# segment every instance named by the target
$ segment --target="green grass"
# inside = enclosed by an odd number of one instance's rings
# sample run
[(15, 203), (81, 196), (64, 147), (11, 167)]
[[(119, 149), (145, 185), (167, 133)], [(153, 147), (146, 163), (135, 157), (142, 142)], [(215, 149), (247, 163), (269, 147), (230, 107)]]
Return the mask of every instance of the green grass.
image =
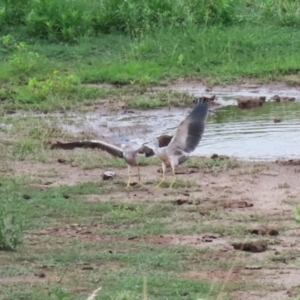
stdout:
[[(110, 181), (103, 181), (100, 177), (67, 185), (51, 186), (42, 182), (58, 183), (72, 176), (76, 169), (67, 166), (63, 169), (53, 164), (61, 155), (46, 149), (35, 149), (37, 155), (44, 150), (47, 154), (48, 160), (44, 163), (39, 163), (26, 153), (21, 156), (7, 155), (1, 162), (0, 190), (1, 206), (5, 208), (21, 227), (15, 229), (21, 241), (13, 251), (0, 251), (1, 268), (0, 273), (1, 292), (0, 299), (49, 299), (86, 300), (88, 295), (98, 287), (102, 287), (97, 299), (118, 299), (123, 300), (143, 299), (144, 282), (146, 282), (147, 299), (169, 300), (174, 299), (221, 299), (230, 299), (230, 293), (238, 289), (243, 291), (254, 288), (253, 281), (246, 284), (227, 281), (226, 276), (234, 268), (242, 270), (249, 265), (257, 265), (256, 255), (224, 249), (230, 247), (230, 242), (258, 239), (249, 233), (248, 229), (255, 223), (265, 224), (279, 221), (277, 216), (267, 217), (245, 209), (236, 210), (224, 209), (222, 205), (230, 196), (220, 191), (209, 195), (209, 188), (204, 194), (199, 180), (179, 180), (173, 191), (163, 188), (159, 191), (152, 190), (156, 180), (151, 181), (145, 185), (150, 191), (136, 185), (129, 193), (124, 188), (126, 178)], [(193, 157), (190, 164), (199, 166), (205, 173), (214, 169), (219, 177), (227, 172), (238, 175), (239, 171), (254, 168), (257, 164), (241, 162), (234, 159), (224, 160), (198, 159)], [(26, 119), (19, 118), (13, 125), (10, 133), (16, 140), (21, 129), (34, 140), (53, 133), (44, 124), (39, 131), (33, 130), (40, 121), (26, 116)], [(280, 267), (280, 261), (274, 261), (272, 256), (258, 263), (265, 269)], [(294, 223), (287, 225), (285, 217), (279, 225), (280, 234), (284, 237), (284, 232), (294, 228)], [(18, 168), (30, 168), (36, 169), (30, 176), (17, 176)], [(176, 200), (185, 198), (188, 191), (191, 203), (177, 206)], [(219, 236), (209, 244), (201, 240), (204, 234)], [(280, 243), (276, 237), (264, 237), (273, 245)], [(13, 165), (15, 171), (2, 171), (2, 165)], [(209, 277), (220, 273), (225, 275), (215, 282)], [(118, 165), (115, 169), (121, 173), (122, 168), (126, 174), (126, 165)], [(109, 164), (108, 160), (97, 166), (102, 168)], [(286, 252), (282, 252), (281, 257), (292, 257)], [(66, 159), (72, 156), (72, 152), (66, 151)], [(267, 287), (255, 285), (264, 292)], [(10, 152), (15, 149), (13, 145), (5, 151)], [(11, 116), (3, 119), (10, 124)], [(37, 274), (44, 274), (45, 278), (39, 278)], [(206, 177), (210, 175), (203, 173), (198, 173)], [(222, 289), (225, 296), (219, 296)], [(242, 180), (248, 180), (248, 174)]]
[[(63, 185), (41, 189), (32, 185), (37, 179), (29, 177), (1, 176), (0, 178), (0, 192), (1, 202), (22, 226), (19, 232), (23, 237), (14, 252), (0, 252), (1, 267), (0, 280), (5, 282), (1, 287), (0, 299), (66, 299), (83, 300), (97, 288), (102, 287), (97, 299), (142, 299), (145, 279), (148, 299), (214, 299), (219, 295), (222, 284), (226, 285), (223, 300), (230, 299), (226, 294), (237, 286), (225, 280), (218, 283), (205, 280), (190, 278), (189, 272), (209, 273), (215, 271), (227, 273), (233, 268), (243, 268), (247, 265), (256, 264), (255, 257), (248, 254), (229, 252), (223, 258), (220, 250), (198, 240), (200, 235), (210, 233), (241, 240), (253, 238), (247, 229), (253, 222), (266, 222), (265, 217), (253, 214), (249, 215), (245, 212), (225, 211), (219, 207), (220, 198), (211, 198), (209, 203), (198, 197), (193, 205), (178, 206), (173, 204), (175, 197), (181, 197), (179, 191), (187, 189), (179, 184), (167, 199), (163, 196), (153, 201), (153, 194), (131, 198), (135, 192), (131, 191), (131, 197), (110, 200), (109, 195), (122, 192), (124, 188), (124, 181), (121, 186), (117, 182), (95, 181), (85, 181), (72, 186)], [(171, 235), (175, 238), (173, 243), (153, 241)], [(187, 246), (175, 241), (180, 238), (191, 239)], [(267, 268), (274, 261), (270, 259), (259, 263)], [(52, 178), (53, 174), (49, 171), (44, 174), (36, 173), (44, 178)], [(41, 273), (45, 274), (45, 280), (34, 276)], [(88, 201), (90, 195), (97, 197), (97, 201)], [(191, 186), (189, 190), (197, 190), (198, 186)], [(238, 164), (235, 168), (242, 166)]]
[[(30, 181), (24, 178), (9, 178), (1, 177), (0, 195), (3, 203), (9, 206), (12, 214), (23, 224), (22, 230), (25, 237), (22, 245), (17, 246), (17, 250), (13, 255), (7, 256), (0, 253), (2, 264), (0, 278), (15, 278), (16, 282), (2, 286), (0, 299), (12, 298), (17, 299), (52, 299), (86, 299), (87, 292), (92, 290), (101, 285), (103, 288), (99, 297), (103, 299), (116, 299), (123, 293), (132, 293), (137, 299), (141, 299), (143, 288), (143, 278), (147, 277), (147, 293), (150, 298), (161, 299), (180, 299), (184, 293), (188, 292), (188, 299), (204, 298), (212, 299), (219, 289), (218, 284), (212, 292), (209, 283), (178, 277), (178, 273), (184, 272), (193, 267), (189, 259), (192, 255), (196, 255), (197, 250), (179, 246), (172, 247), (160, 245), (152, 245), (146, 242), (137, 243), (127, 238), (131, 236), (162, 233), (163, 225), (157, 232), (157, 224), (177, 208), (166, 204), (119, 204), (111, 201), (107, 202), (87, 203), (83, 200), (82, 195), (89, 194), (104, 194), (112, 187), (106, 187), (101, 183), (84, 183), (71, 187), (63, 186), (42, 191), (32, 188), (27, 185)], [(25, 286), (26, 277), (44, 271), (50, 282), (34, 283), (30, 289)], [(64, 278), (60, 283), (53, 279), (53, 275)], [(116, 229), (131, 226), (131, 230), (125, 231)], [(93, 267), (89, 270), (83, 271), (84, 264)], [(113, 230), (109, 234), (105, 229), (109, 227)], [(83, 235), (73, 235), (80, 230)], [(59, 228), (59, 231), (51, 231), (51, 228)], [(28, 195), (28, 200), (24, 199), (23, 195)], [(68, 200), (63, 196), (68, 193)], [(75, 292), (81, 288), (83, 292)], [(90, 234), (84, 232), (91, 230)], [(104, 241), (99, 237), (104, 236)], [(47, 287), (47, 293), (43, 287)]]
[[(229, 299), (229, 295), (219, 296), (223, 284), (225, 295), (235, 289), (246, 290), (248, 286), (218, 278), (217, 284), (208, 276), (218, 272), (229, 273), (232, 268), (244, 269), (246, 265), (257, 264), (256, 257), (240, 252), (226, 252), (196, 239), (203, 234), (220, 234), (228, 246), (232, 239), (252, 238), (247, 228), (254, 223), (264, 224), (278, 219), (254, 213), (225, 209), (221, 205), (230, 196), (221, 191), (204, 196), (201, 185), (194, 180), (179, 180), (170, 192), (165, 183), (158, 197), (154, 192), (145, 192), (138, 186), (128, 193), (124, 191), (124, 177), (107, 182), (101, 180), (103, 168), (114, 167), (121, 173), (126, 166), (125, 162), (93, 151), (50, 151), (46, 143), (50, 140), (95, 137), (95, 132), (84, 132), (74, 136), (59, 128), (59, 117), (31, 116), (12, 116), (5, 115), (23, 109), (30, 111), (91, 111), (104, 105), (110, 110), (126, 107), (147, 109), (166, 106), (189, 106), (193, 97), (185, 93), (152, 90), (153, 85), (165, 85), (179, 78), (197, 80), (209, 85), (241, 81), (250, 78), (260, 81), (281, 80), (291, 84), (299, 84), (299, 55), (300, 39), (298, 1), (261, 0), (243, 1), (219, 0), (186, 1), (88, 0), (61, 1), (57, 0), (0, 0), (0, 112), (1, 118), (0, 175), (0, 300), (14, 299), (19, 300), (86, 300), (93, 290), (102, 287), (96, 299), (117, 300), (155, 299), (160, 300), (195, 299)], [(218, 159), (190, 159), (187, 166), (198, 166), (205, 177), (233, 171), (239, 176), (255, 175), (267, 167), (262, 164), (246, 164), (233, 159)], [(50, 184), (70, 179), (73, 173), (101, 168), (95, 181), (72, 182), (68, 185), (54, 186)], [(190, 192), (192, 204), (176, 205), (176, 200), (184, 198)], [(260, 263), (264, 269), (274, 267), (275, 261), (270, 257)], [(159, 161), (155, 158), (142, 160), (141, 165), (160, 165)], [(232, 108), (228, 108), (231, 117), (244, 117)], [(172, 235), (173, 241), (160, 243), (154, 241)], [(285, 223), (280, 225), (282, 232), (295, 227)], [(195, 278), (188, 275), (191, 270), (205, 277)], [(146, 182), (146, 188), (150, 190), (157, 180)], [(191, 243), (177, 242), (177, 238), (192, 239)], [(58, 158), (67, 160), (65, 164), (57, 165)], [(287, 252), (281, 252), (282, 258), (291, 257)], [(247, 289), (255, 289), (254, 284), (250, 282)], [(46, 277), (40, 278), (34, 275), (43, 273)], [(24, 174), (31, 168), (30, 176)]]
[[(201, 1), (197, 4), (191, 1), (176, 1), (171, 6), (169, 3), (161, 4), (157, 1), (141, 3), (134, 0), (124, 2), (118, 1), (103, 1), (101, 9), (98, 2), (77, 0), (68, 5), (56, 0), (46, 1), (25, 1), (17, 8), (13, 0), (9, 0), (3, 4), (5, 8), (2, 18), (2, 36), (0, 46), (0, 90), (1, 108), (5, 110), (23, 108), (47, 111), (51, 110), (77, 108), (94, 103), (100, 99), (124, 100), (124, 94), (129, 95), (126, 99), (130, 107), (150, 108), (169, 104), (158, 95), (152, 99), (142, 94), (153, 84), (165, 83), (178, 78), (196, 79), (211, 84), (240, 81), (244, 78), (254, 78), (260, 81), (282, 80), (291, 83), (298, 83), (300, 65), (298, 57), (300, 42), (299, 24), (297, 16), (299, 5), (296, 1), (241, 1), (233, 2), (229, 0), (216, 1), (213, 6), (206, 0)], [(103, 83), (128, 84), (137, 88), (133, 94), (123, 89), (109, 89), (105, 87), (88, 86), (84, 83)]]

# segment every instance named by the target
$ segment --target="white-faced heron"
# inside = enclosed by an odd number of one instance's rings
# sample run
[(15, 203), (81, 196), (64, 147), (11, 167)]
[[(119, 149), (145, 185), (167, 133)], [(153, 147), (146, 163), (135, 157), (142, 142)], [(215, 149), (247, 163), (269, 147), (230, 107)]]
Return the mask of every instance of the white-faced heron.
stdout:
[[(108, 143), (104, 141), (96, 140), (86, 140), (82, 141), (78, 141), (66, 143), (57, 142), (56, 144), (51, 144), (51, 149), (63, 149), (70, 150), (76, 148), (86, 148), (99, 149), (103, 150), (116, 157), (122, 158), (126, 161), (128, 168), (128, 180), (126, 188), (130, 188), (131, 176), (131, 167), (137, 166), (138, 174), (139, 183), (141, 183), (140, 171), (138, 164), (138, 154), (143, 154), (147, 157), (150, 157), (154, 155), (154, 151), (150, 148), (145, 145), (133, 148), (132, 145), (128, 145), (126, 144), (121, 148), (112, 144)], [(157, 143), (158, 147), (165, 147), (169, 144), (173, 137), (169, 135), (161, 135), (155, 139)]]
[(188, 158), (188, 154), (195, 150), (199, 143), (201, 139), (204, 132), (205, 124), (207, 118), (208, 112), (208, 106), (206, 102), (202, 101), (198, 101), (196, 105), (189, 115), (181, 122), (178, 128), (176, 133), (168, 145), (160, 148), (157, 140), (154, 140), (148, 143), (144, 143), (143, 145), (148, 147), (153, 150), (155, 154), (162, 162), (163, 178), (157, 186), (158, 188), (165, 180), (165, 176), (166, 168), (169, 164), (171, 166), (173, 174), (173, 180), (170, 186), (171, 189), (176, 180), (175, 167), (185, 162)]

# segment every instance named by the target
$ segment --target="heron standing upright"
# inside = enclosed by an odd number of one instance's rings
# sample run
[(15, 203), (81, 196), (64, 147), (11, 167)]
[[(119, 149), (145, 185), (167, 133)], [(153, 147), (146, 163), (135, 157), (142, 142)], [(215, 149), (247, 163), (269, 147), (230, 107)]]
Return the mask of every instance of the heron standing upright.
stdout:
[[(138, 171), (138, 177), (139, 183), (141, 183), (140, 170), (138, 164), (138, 154), (143, 154), (147, 157), (150, 157), (154, 155), (154, 151), (150, 148), (145, 145), (134, 147), (130, 144), (126, 144), (121, 148), (112, 144), (108, 143), (104, 141), (96, 140), (86, 140), (82, 141), (78, 141), (66, 143), (57, 142), (56, 144), (51, 144), (51, 149), (61, 149), (70, 150), (76, 148), (85, 148), (100, 149), (105, 151), (114, 156), (119, 158), (123, 158), (126, 162), (128, 167), (128, 180), (126, 188), (130, 188), (131, 176), (131, 167), (136, 166)], [(164, 147), (169, 144), (173, 137), (169, 135), (161, 135), (155, 139), (157, 143), (158, 147)]]
[(195, 150), (201, 139), (204, 132), (205, 127), (205, 123), (208, 115), (208, 106), (205, 101), (199, 100), (192, 111), (190, 113), (180, 124), (175, 134), (169, 144), (160, 148), (159, 145), (158, 140), (154, 140), (143, 144), (153, 150), (155, 155), (162, 161), (163, 178), (157, 186), (158, 188), (165, 180), (165, 174), (167, 165), (171, 166), (173, 174), (173, 179), (170, 187), (171, 189), (176, 180), (175, 167), (185, 162), (188, 158), (188, 154)]

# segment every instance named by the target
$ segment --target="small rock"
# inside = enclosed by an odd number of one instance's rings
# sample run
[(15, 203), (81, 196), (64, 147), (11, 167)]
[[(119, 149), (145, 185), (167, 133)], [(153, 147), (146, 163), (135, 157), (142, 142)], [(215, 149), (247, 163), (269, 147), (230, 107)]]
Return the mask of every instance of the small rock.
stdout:
[(229, 202), (225, 202), (223, 205), (224, 208), (238, 208), (253, 207), (253, 203), (249, 203), (245, 201), (231, 201)]
[(287, 160), (276, 160), (275, 162), (280, 165), (291, 165), (296, 166), (300, 165), (300, 159), (291, 159)]
[(218, 159), (223, 160), (228, 159), (231, 157), (224, 155), (213, 154), (211, 157), (211, 159)]
[(295, 97), (282, 97), (282, 100), (280, 101), (285, 102), (294, 102), (296, 100)]
[(95, 269), (91, 266), (86, 266), (82, 267), (82, 270), (93, 270)]
[(202, 240), (205, 242), (212, 242), (214, 240), (206, 238)]
[(244, 109), (248, 109), (256, 107), (259, 107), (263, 105), (264, 102), (265, 104), (266, 97), (262, 96), (257, 98), (249, 97), (239, 97), (241, 98), (237, 99), (238, 105), (239, 108)]
[(278, 102), (294, 102), (296, 100), (295, 97), (291, 97), (285, 96), (280, 97), (279, 95), (275, 95), (271, 97), (270, 100), (271, 101), (280, 103)]
[(51, 181), (46, 181), (42, 184), (45, 185), (50, 185), (54, 183)]
[(48, 269), (48, 266), (47, 265), (43, 265), (39, 268), (44, 269)]
[(103, 180), (109, 180), (114, 178), (115, 176), (116, 178), (116, 172), (112, 171), (105, 171), (102, 175)]
[(34, 275), (37, 277), (42, 278), (46, 277), (46, 274), (41, 272), (42, 273), (35, 273)]
[(280, 102), (280, 97), (277, 95), (275, 95), (270, 98), (271, 101)]
[(133, 110), (129, 110), (127, 109), (123, 111), (123, 114), (130, 113), (132, 114), (135, 113)]
[(262, 269), (262, 266), (256, 265), (252, 265), (248, 266), (245, 266), (245, 269), (250, 270), (258, 270)]
[(266, 171), (264, 172), (262, 172), (261, 175), (272, 176), (276, 177), (277, 176), (279, 175), (279, 172), (274, 172), (268, 171), (270, 172)]
[(175, 201), (172, 203), (176, 205), (191, 204), (191, 201), (190, 201), (186, 199), (179, 199)]
[(6, 112), (5, 110), (6, 114), (14, 114), (17, 112), (14, 110), (6, 110)]
[(215, 102), (213, 101), (216, 100), (216, 95), (211, 95), (213, 96), (204, 96), (197, 98), (193, 100), (193, 103), (196, 103), (197, 101), (201, 101), (209, 103)]
[(266, 241), (257, 241), (255, 242), (237, 243), (233, 243), (232, 246), (233, 246), (235, 250), (239, 250), (256, 253), (259, 252), (263, 252), (267, 250), (268, 245)]
[(277, 229), (265, 227), (261, 227), (259, 228), (249, 229), (248, 231), (253, 234), (260, 235), (265, 235), (276, 236), (280, 233), (279, 232)]
[(205, 235), (201, 238), (215, 239), (222, 237), (219, 235), (213, 234), (209, 234), (211, 235)]
[(58, 158), (60, 159), (56, 160), (60, 163), (64, 163), (63, 164), (67, 163), (67, 160), (65, 159)]

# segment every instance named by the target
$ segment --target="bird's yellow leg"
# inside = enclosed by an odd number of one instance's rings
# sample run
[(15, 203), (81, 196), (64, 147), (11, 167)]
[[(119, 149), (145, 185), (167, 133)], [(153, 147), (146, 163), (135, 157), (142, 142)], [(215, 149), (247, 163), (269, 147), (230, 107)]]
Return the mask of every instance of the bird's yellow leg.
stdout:
[(169, 188), (172, 189), (173, 184), (176, 182), (177, 178), (175, 173), (175, 169), (176, 168), (172, 167), (173, 175), (173, 179), (171, 184)]
[(176, 181), (178, 179), (176, 178), (178, 177), (174, 176), (171, 184), (169, 188), (172, 189), (172, 187)]
[(126, 190), (127, 189), (131, 188), (130, 184), (131, 180), (131, 170), (129, 164), (128, 166), (128, 181), (126, 186)]
[(161, 184), (165, 181), (165, 177), (164, 175), (161, 181), (160, 181), (158, 185), (156, 185), (156, 188), (159, 188)]
[(162, 161), (162, 165), (163, 177), (162, 179), (156, 187), (157, 188), (159, 188), (161, 184), (165, 181), (165, 176), (166, 166)]

